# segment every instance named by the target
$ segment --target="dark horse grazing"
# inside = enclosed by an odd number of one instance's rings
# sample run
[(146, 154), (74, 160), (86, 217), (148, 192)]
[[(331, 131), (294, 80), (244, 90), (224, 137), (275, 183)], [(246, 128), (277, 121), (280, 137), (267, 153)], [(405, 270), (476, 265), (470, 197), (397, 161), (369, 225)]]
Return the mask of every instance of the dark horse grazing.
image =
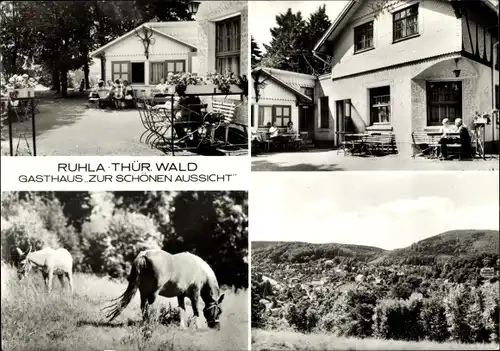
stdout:
[[(205, 305), (203, 312), (209, 328), (220, 328), (219, 317), (222, 312), (220, 306), (225, 294), (221, 294), (215, 274), (209, 265), (201, 258), (193, 254), (186, 252), (175, 254), (171, 254), (159, 249), (152, 249), (140, 253), (134, 261), (128, 278), (129, 284), (124, 293), (116, 299), (114, 304), (105, 308), (110, 310), (106, 317), (111, 321), (117, 317), (130, 302), (139, 288), (141, 300), (141, 308), (144, 320), (148, 318), (148, 306), (154, 303), (158, 295), (169, 298), (178, 297), (178, 304), (181, 309), (185, 310), (184, 300), (187, 296), (191, 301), (192, 309), (198, 325), (198, 305), (200, 296)], [(181, 320), (181, 325), (185, 324)]]

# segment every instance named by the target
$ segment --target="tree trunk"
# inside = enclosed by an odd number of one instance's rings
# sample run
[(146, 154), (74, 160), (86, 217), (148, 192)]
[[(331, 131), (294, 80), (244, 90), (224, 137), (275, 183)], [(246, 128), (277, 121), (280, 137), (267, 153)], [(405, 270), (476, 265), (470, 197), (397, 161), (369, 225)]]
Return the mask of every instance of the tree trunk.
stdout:
[(83, 69), (84, 74), (85, 88), (86, 90), (90, 89), (89, 72), (89, 50), (87, 45), (84, 45), (83, 49), (82, 50), (84, 58), (84, 62)]
[(54, 67), (53, 69), (52, 67), (52, 86), (51, 90), (55, 91), (58, 93), (60, 93), (61, 89), (60, 73), (58, 69)]
[(68, 96), (68, 90), (67, 92), (68, 86), (68, 78), (67, 80), (68, 70), (65, 68), (61, 70), (61, 96), (64, 98)]

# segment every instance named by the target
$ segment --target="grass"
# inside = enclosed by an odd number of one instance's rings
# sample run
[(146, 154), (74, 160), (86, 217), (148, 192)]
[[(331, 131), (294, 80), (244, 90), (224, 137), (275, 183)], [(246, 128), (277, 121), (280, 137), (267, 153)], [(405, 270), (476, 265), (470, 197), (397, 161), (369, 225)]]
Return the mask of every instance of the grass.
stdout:
[(499, 344), (463, 344), (452, 342), (439, 343), (427, 341), (419, 342), (412, 342), (389, 340), (336, 337), (328, 334), (306, 334), (290, 331), (269, 331), (254, 329), (252, 331), (252, 350), (357, 350), (498, 350)]
[[(53, 293), (49, 296), (45, 291), (41, 277), (34, 273), (24, 281), (18, 281), (13, 268), (2, 266), (1, 308), (2, 332), (2, 350), (11, 351), (52, 350), (117, 350), (121, 351), (134, 350), (248, 350), (248, 292), (239, 292), (225, 291), (226, 296), (222, 305), (221, 326), (220, 332), (203, 328), (197, 330), (192, 327), (182, 329), (175, 325), (164, 325), (154, 321), (145, 326), (141, 322), (138, 293), (131, 303), (115, 321), (108, 323), (100, 309), (110, 304), (109, 299), (118, 297), (126, 287), (126, 283), (119, 283), (91, 275), (75, 274), (75, 292), (71, 297), (66, 290), (62, 290), (58, 281), (54, 279)], [(155, 304), (155, 308), (172, 306), (177, 307), (177, 299), (168, 299), (160, 297)], [(187, 316), (192, 315), (192, 310), (186, 298)]]

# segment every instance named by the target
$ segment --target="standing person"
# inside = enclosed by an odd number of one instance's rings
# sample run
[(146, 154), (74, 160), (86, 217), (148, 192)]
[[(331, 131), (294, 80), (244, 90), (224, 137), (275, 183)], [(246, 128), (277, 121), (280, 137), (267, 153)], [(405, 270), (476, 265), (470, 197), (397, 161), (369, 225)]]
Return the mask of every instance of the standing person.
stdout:
[(85, 87), (85, 82), (84, 78), (82, 78), (80, 84), (80, 86), (79, 91), (82, 92), (86, 89), (84, 89)]

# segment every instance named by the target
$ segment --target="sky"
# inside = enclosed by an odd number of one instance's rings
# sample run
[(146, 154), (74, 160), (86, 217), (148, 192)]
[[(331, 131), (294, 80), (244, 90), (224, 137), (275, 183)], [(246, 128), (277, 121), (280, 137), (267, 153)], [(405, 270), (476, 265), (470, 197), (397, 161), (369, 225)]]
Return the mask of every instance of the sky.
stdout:
[(348, 1), (270, 1), (250, 1), (249, 8), (250, 14), (249, 29), (254, 38), (259, 44), (260, 47), (264, 52), (262, 43), (269, 44), (271, 39), (270, 28), (276, 27), (276, 14), (285, 13), (290, 7), (294, 13), (301, 12), (304, 19), (308, 19), (310, 14), (316, 10), (320, 6), (326, 3), (326, 13), (332, 22), (338, 15)]
[(477, 172), (456, 174), (427, 172), (354, 172), (339, 174), (328, 172), (289, 173), (255, 172), (252, 176), (252, 191), (250, 195), (250, 233), (252, 241), (301, 241), (315, 243), (341, 243), (374, 246), (389, 250), (408, 246), (417, 241), (454, 229), (499, 229), (499, 189), (498, 174), (494, 172), (481, 173)]

